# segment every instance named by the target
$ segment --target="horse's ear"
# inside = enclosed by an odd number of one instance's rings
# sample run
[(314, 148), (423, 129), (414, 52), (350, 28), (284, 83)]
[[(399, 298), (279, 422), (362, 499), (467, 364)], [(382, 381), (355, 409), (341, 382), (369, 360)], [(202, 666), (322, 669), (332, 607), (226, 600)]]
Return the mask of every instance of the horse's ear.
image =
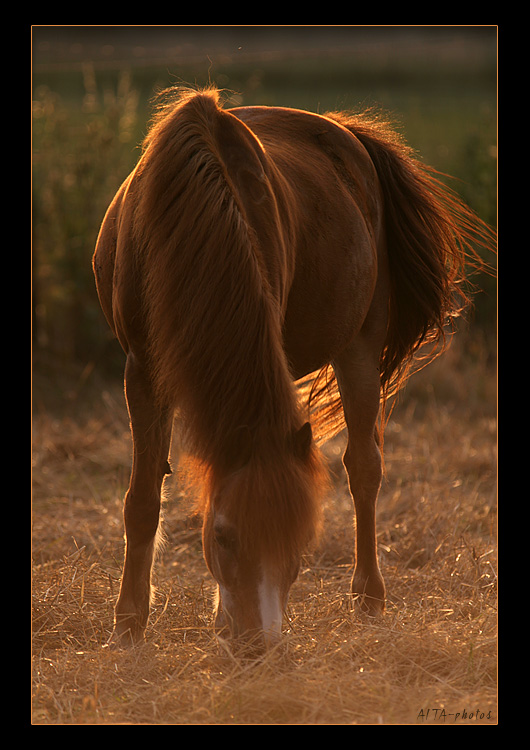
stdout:
[(308, 458), (312, 441), (312, 429), (310, 423), (306, 422), (302, 427), (293, 433), (292, 440), (293, 452), (298, 459), (304, 461)]
[(231, 472), (237, 471), (247, 465), (250, 460), (252, 453), (252, 434), (250, 428), (245, 425), (237, 428), (227, 440), (226, 447), (226, 461), (227, 469)]

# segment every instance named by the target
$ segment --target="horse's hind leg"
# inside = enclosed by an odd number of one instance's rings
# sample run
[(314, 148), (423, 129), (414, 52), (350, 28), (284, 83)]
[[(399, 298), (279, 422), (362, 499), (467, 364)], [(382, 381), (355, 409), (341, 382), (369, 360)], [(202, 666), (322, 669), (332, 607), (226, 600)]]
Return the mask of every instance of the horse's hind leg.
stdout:
[(115, 612), (115, 626), (113, 640), (126, 645), (137, 643), (143, 639), (149, 613), (151, 589), (151, 572), (159, 519), (161, 489), (164, 476), (168, 471), (168, 457), (172, 423), (172, 415), (156, 406), (149, 382), (144, 371), (133, 355), (128, 354), (125, 375), (125, 388), (133, 442), (133, 461), (129, 487), (125, 497), (124, 514), (126, 545), (125, 560), (120, 592)]
[(377, 423), (380, 403), (379, 358), (372, 343), (361, 334), (347, 351), (343, 352), (334, 364), (341, 395), (348, 432), (348, 442), (343, 461), (348, 474), (350, 487), (356, 511), (356, 562), (352, 585), (352, 592), (361, 610), (373, 615), (379, 614), (384, 610), (385, 588), (378, 564), (376, 534), (376, 503), (382, 476), (382, 465), (379, 447)]

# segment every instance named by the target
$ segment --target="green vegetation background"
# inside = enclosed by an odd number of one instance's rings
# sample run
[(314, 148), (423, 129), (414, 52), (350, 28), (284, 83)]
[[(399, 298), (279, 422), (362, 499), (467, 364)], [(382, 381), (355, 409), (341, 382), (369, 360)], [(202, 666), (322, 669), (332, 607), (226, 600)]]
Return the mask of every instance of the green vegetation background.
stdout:
[[(360, 109), (375, 105), (386, 111), (423, 160), (456, 179), (450, 184), (487, 223), (496, 225), (497, 190), (496, 181), (497, 28), (491, 27), (33, 27), (32, 32), (33, 58), (32, 299), (34, 366), (48, 379), (71, 368), (86, 374), (94, 370), (110, 374), (122, 368), (122, 355), (106, 326), (96, 296), (90, 261), (101, 221), (112, 196), (136, 162), (150, 114), (150, 102), (156, 91), (177, 83), (200, 85), (212, 82), (233, 92), (233, 103), (289, 106), (320, 112), (339, 109)], [(494, 338), (496, 319), (495, 280), (481, 277), (484, 293), (477, 296), (473, 324)]]

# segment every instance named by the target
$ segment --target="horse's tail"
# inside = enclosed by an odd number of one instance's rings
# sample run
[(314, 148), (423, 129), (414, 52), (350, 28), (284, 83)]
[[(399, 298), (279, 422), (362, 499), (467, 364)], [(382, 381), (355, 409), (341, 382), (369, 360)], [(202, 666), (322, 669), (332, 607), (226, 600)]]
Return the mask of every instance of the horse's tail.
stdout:
[[(390, 280), (389, 321), (386, 339), (380, 362), (382, 404), (399, 390), (418, 362), (425, 364), (443, 351), (447, 329), (469, 304), (469, 271), (487, 267), (478, 253), (479, 247), (492, 249), (493, 232), (440, 179), (441, 175), (418, 161), (389, 125), (376, 117), (333, 113), (328, 116), (340, 123), (354, 134), (365, 147), (375, 166), (383, 192), (385, 225)], [(423, 356), (418, 356), (421, 347)]]
[(156, 394), (164, 406), (182, 411), (186, 419), (192, 448), (204, 461), (221, 460), (223, 451), (228, 450), (227, 437), (243, 425), (266, 424), (271, 406), (256, 394), (275, 393), (284, 397), (279, 419), (292, 420), (291, 402), (298, 408), (281, 343), (281, 322), (275, 310), (273, 296), (260, 260), (256, 235), (248, 220), (243, 202), (249, 192), (269, 189), (263, 166), (263, 148), (245, 125), (219, 106), (219, 93), (214, 90), (180, 92), (162, 107), (148, 134), (131, 189), (136, 203), (134, 225), (138, 258), (137, 265), (143, 288), (142, 303), (149, 351), (150, 374)]

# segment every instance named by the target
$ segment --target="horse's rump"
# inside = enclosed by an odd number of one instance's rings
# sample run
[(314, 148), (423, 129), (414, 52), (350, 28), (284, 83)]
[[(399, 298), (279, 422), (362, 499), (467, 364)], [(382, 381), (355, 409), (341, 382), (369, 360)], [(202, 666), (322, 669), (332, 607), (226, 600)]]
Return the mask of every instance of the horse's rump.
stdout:
[[(471, 302), (469, 278), (470, 270), (489, 270), (488, 264), (481, 258), (477, 248), (493, 249), (494, 233), (441, 179), (446, 177), (418, 161), (414, 154), (387, 122), (376, 115), (336, 112), (325, 115), (347, 129), (363, 144), (376, 168), (383, 195), (384, 224), (390, 283), (388, 330), (380, 361), (382, 415), (388, 399), (396, 395), (413, 372), (441, 354), (445, 347), (447, 333), (453, 330), (455, 318), (459, 317)], [(316, 435), (322, 440), (329, 439), (344, 427), (340, 396), (332, 367), (328, 365), (301, 381), (299, 388), (311, 407), (317, 425)]]
[(381, 358), (381, 383), (383, 400), (397, 393), (413, 370), (414, 360), (422, 346), (427, 353), (423, 365), (443, 351), (447, 329), (451, 330), (455, 319), (464, 311), (470, 302), (469, 273), (471, 269), (486, 269), (487, 265), (476, 250), (480, 247), (492, 250), (494, 234), (441, 179), (447, 177), (417, 160), (413, 152), (387, 122), (376, 115), (369, 114), (329, 113), (328, 116), (350, 130), (366, 148), (377, 170), (384, 197), (385, 229), (390, 279), (389, 322), (387, 337)]

